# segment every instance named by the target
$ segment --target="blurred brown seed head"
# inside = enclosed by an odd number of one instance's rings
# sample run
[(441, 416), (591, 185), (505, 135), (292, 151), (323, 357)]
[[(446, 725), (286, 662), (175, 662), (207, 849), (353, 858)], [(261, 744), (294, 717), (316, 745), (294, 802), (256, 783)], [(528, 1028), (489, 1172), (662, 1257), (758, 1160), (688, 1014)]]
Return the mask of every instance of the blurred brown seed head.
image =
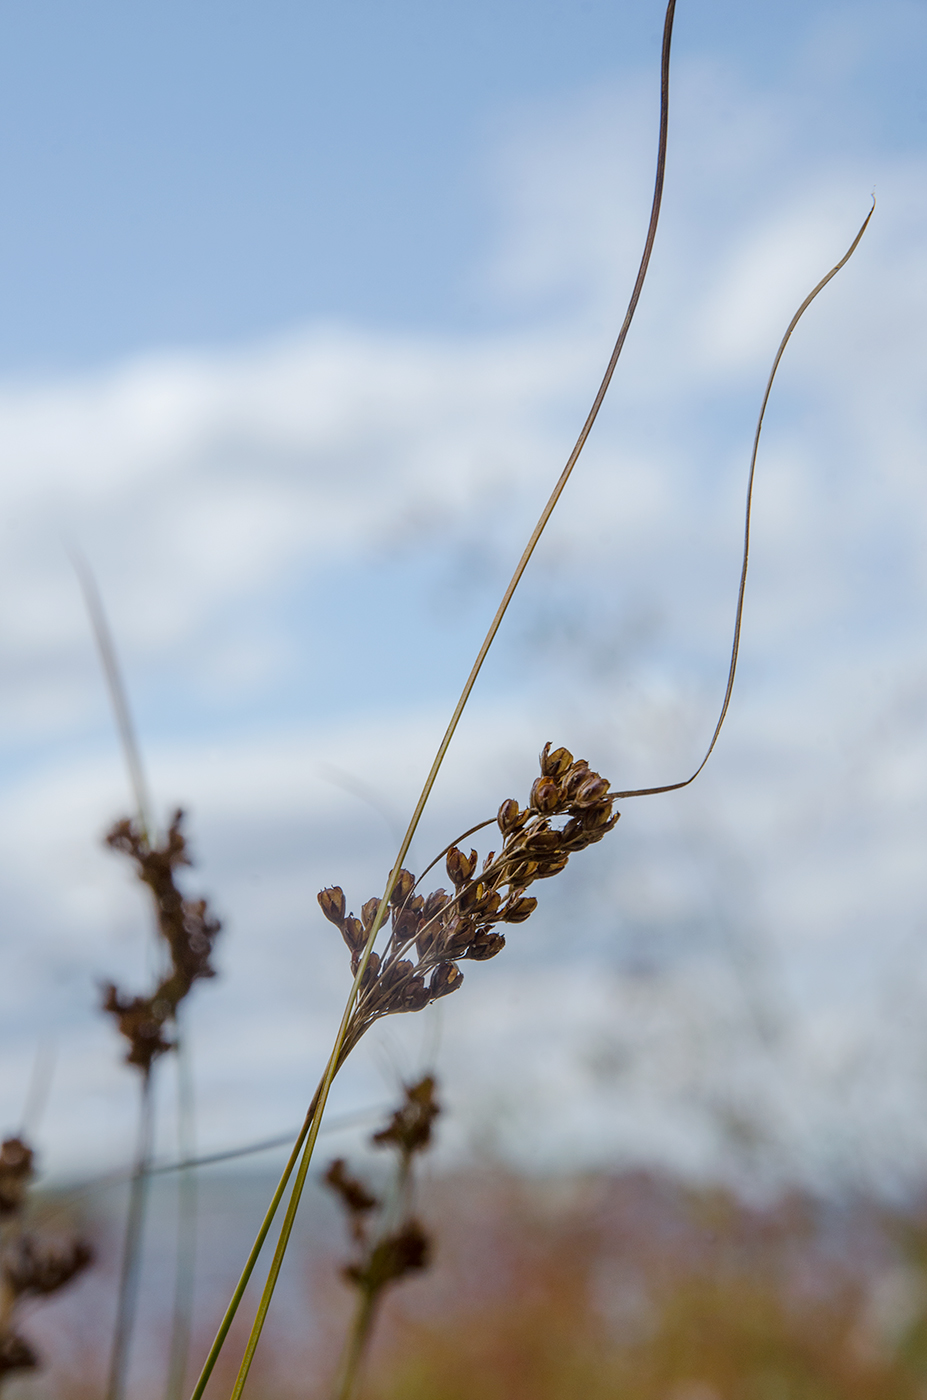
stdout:
[(154, 1059), (174, 1046), (164, 1029), (196, 981), (216, 976), (210, 961), (214, 941), (221, 929), (221, 923), (210, 914), (206, 900), (186, 898), (174, 882), (177, 868), (191, 864), (182, 827), (183, 813), (178, 808), (162, 843), (153, 845), (137, 823), (127, 818), (116, 823), (106, 838), (107, 845), (132, 859), (137, 878), (148, 887), (154, 900), (158, 929), (169, 951), (171, 968), (149, 997), (127, 996), (110, 983), (103, 987), (102, 1009), (115, 1016), (120, 1033), (129, 1041), (126, 1061), (148, 1074)]
[(33, 1369), (39, 1365), (39, 1359), (35, 1351), (29, 1343), (17, 1333), (9, 1329), (0, 1330), (0, 1383), (6, 1375), (17, 1371)]
[(31, 1232), (19, 1236), (5, 1247), (0, 1258), (0, 1266), (4, 1280), (15, 1297), (47, 1295), (57, 1291), (91, 1263), (93, 1258), (92, 1248), (84, 1240), (58, 1241), (44, 1241)]
[(394, 1146), (407, 1156), (423, 1150), (430, 1144), (432, 1124), (441, 1111), (436, 1095), (436, 1084), (433, 1076), (429, 1075), (411, 1085), (405, 1086), (403, 1102), (393, 1115), (387, 1127), (374, 1134), (370, 1141), (377, 1146)]
[(0, 1149), (0, 1218), (16, 1213), (23, 1207), (28, 1186), (33, 1176), (34, 1153), (31, 1148), (18, 1136), (4, 1140)]
[(390, 1283), (398, 1280), (409, 1273), (427, 1268), (430, 1260), (430, 1240), (418, 1221), (410, 1220), (398, 1231), (380, 1240), (363, 1263), (348, 1265), (344, 1271), (345, 1277), (366, 1292), (376, 1294)]

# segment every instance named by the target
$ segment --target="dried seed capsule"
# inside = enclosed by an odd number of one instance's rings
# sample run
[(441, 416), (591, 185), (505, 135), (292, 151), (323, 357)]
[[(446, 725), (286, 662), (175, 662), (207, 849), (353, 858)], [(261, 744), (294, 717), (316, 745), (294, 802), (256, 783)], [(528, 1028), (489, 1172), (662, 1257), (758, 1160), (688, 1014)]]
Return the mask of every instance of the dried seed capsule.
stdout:
[(496, 891), (490, 890), (482, 894), (472, 911), (473, 916), (480, 921), (492, 921), (501, 905), (501, 897)]
[(448, 900), (447, 892), (442, 888), (431, 892), (425, 900), (423, 910), (423, 916), (426, 921), (433, 919), (445, 906)]
[(602, 801), (608, 791), (609, 785), (608, 780), (595, 773), (590, 773), (579, 785), (572, 796), (572, 805), (579, 807), (585, 807), (592, 806)]
[(585, 819), (589, 812), (584, 812), (582, 816), (573, 817), (566, 823), (561, 832), (561, 847), (570, 851), (581, 850), (586, 843), (585, 830)]
[(510, 901), (503, 909), (499, 916), (500, 920), (509, 923), (518, 923), (527, 919), (536, 908), (538, 902), (536, 898), (529, 896), (522, 896)]
[(560, 747), (552, 752), (550, 751), (551, 747), (549, 741), (542, 751), (540, 757), (540, 768), (542, 775), (557, 778), (561, 777), (570, 767), (573, 762), (573, 756), (566, 748)]
[(517, 828), (520, 810), (517, 800), (511, 798), (504, 801), (498, 810), (497, 821), (502, 833), (506, 835)]
[(591, 771), (586, 760), (580, 759), (575, 761), (562, 781), (562, 787), (565, 798), (571, 798), (588, 776)]
[(396, 1011), (407, 1012), (415, 1012), (423, 1009), (429, 1002), (430, 996), (423, 977), (416, 975), (404, 987), (396, 1005), (392, 1009)]
[(449, 926), (444, 939), (444, 947), (449, 954), (454, 957), (462, 955), (473, 939), (475, 930), (472, 921), (466, 918), (455, 918)]
[(464, 913), (470, 913), (479, 900), (485, 888), (477, 882), (471, 882), (463, 887), (458, 898), (458, 908)]
[(379, 907), (380, 901), (379, 897), (375, 896), (364, 903), (362, 907), (361, 916), (365, 931), (369, 931), (374, 918)]
[[(398, 943), (403, 943), (415, 937), (422, 922), (421, 908), (415, 909), (408, 907), (404, 908), (393, 908), (393, 939)], [(420, 906), (424, 901), (418, 900)]]
[(424, 958), (433, 947), (439, 932), (435, 926), (430, 927), (426, 925), (417, 936), (415, 942), (416, 949), (420, 958)]
[(536, 832), (525, 841), (526, 850), (533, 854), (545, 854), (558, 850), (561, 844), (560, 832), (549, 829)]
[(616, 812), (610, 819), (604, 822), (591, 831), (587, 831), (585, 843), (587, 845), (596, 843), (615, 827), (621, 814)]
[(413, 972), (413, 964), (408, 959), (402, 959), (388, 965), (384, 971), (381, 983), (383, 990), (390, 990), (394, 988)]
[(618, 820), (620, 813), (615, 813), (612, 817), (612, 802), (607, 802), (584, 810), (582, 814), (582, 821), (583, 827), (587, 834), (595, 833), (595, 839), (613, 826)]
[(476, 937), (462, 956), (476, 960), (487, 960), (497, 955), (505, 945), (505, 939), (503, 935), (482, 930)]
[(409, 960), (403, 959), (388, 966), (380, 981), (380, 994), (384, 1000), (383, 1014), (395, 1012), (420, 1010), (428, 1002), (428, 996), (423, 977), (414, 972), (413, 965)]
[(538, 870), (536, 878), (540, 879), (549, 878), (559, 873), (567, 866), (569, 857), (567, 852), (559, 852), (546, 857)]
[(530, 805), (536, 810), (543, 813), (549, 813), (556, 810), (561, 800), (561, 789), (556, 780), (548, 776), (543, 776), (535, 780), (532, 786), (530, 796)]
[[(379, 955), (374, 952), (370, 956), (360, 988), (361, 991), (366, 991), (376, 980), (379, 972), (380, 962)], [(361, 952), (356, 952), (352, 955), (351, 964), (352, 973), (356, 976), (357, 970), (360, 964)]]
[(468, 859), (458, 847), (452, 846), (448, 851), (446, 859), (446, 866), (448, 875), (458, 890), (471, 878), (476, 866), (478, 857), (476, 851), (472, 851)]
[(336, 886), (322, 890), (317, 896), (319, 904), (326, 918), (340, 927), (344, 920), (346, 904), (344, 893), (342, 889)]
[(401, 869), (397, 876), (396, 881), (390, 896), (390, 903), (394, 906), (402, 904), (407, 898), (415, 886), (415, 877), (408, 871)]
[(463, 974), (454, 962), (443, 962), (436, 967), (430, 980), (428, 989), (430, 999), (436, 999), (445, 995), (455, 990), (463, 983)]
[(352, 953), (360, 952), (364, 947), (366, 940), (366, 936), (364, 928), (360, 921), (352, 915), (344, 920), (341, 930), (345, 942)]

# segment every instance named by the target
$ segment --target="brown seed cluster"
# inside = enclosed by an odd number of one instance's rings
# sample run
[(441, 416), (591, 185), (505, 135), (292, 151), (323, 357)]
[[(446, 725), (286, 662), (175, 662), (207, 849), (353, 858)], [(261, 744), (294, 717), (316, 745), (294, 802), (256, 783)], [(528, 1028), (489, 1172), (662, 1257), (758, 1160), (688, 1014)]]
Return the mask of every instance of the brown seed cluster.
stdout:
[(47, 1239), (33, 1230), (25, 1229), (22, 1222), (28, 1189), (34, 1173), (34, 1153), (21, 1137), (6, 1139), (0, 1148), (0, 1219), (2, 1226), (0, 1237), (0, 1384), (13, 1373), (39, 1366), (39, 1357), (33, 1346), (18, 1331), (18, 1312), (23, 1301), (55, 1293), (90, 1264), (93, 1250), (80, 1239)]
[[(540, 755), (540, 776), (535, 780), (525, 809), (513, 798), (502, 802), (496, 820), (503, 840), (500, 852), (491, 851), (481, 865), (475, 849), (468, 855), (455, 845), (446, 851), (446, 869), (453, 891), (440, 888), (425, 896), (416, 893), (417, 882), (410, 872), (401, 870), (389, 900), (390, 941), (383, 955), (370, 954), (355, 1015), (354, 1037), (380, 1016), (418, 1009), (460, 987), (464, 977), (458, 965), (462, 959), (488, 960), (506, 945), (500, 926), (524, 922), (537, 906), (537, 899), (525, 892), (537, 880), (553, 877), (565, 868), (571, 855), (600, 840), (618, 821), (608, 781), (563, 747), (552, 751), (548, 742)], [(380, 901), (374, 896), (363, 905), (360, 918), (347, 914), (344, 891), (338, 886), (323, 890), (318, 897), (324, 915), (339, 928), (351, 954), (352, 971), (356, 974)]]
[(148, 997), (123, 995), (112, 982), (103, 986), (103, 1009), (115, 1016), (121, 1033), (130, 1044), (125, 1059), (147, 1075), (155, 1058), (174, 1047), (165, 1030), (195, 981), (216, 975), (209, 958), (222, 923), (210, 915), (206, 901), (186, 899), (176, 886), (176, 870), (191, 863), (182, 829), (183, 813), (177, 810), (162, 845), (151, 846), (139, 826), (130, 819), (119, 820), (106, 837), (107, 845), (132, 859), (138, 879), (149, 888), (154, 901), (158, 927), (170, 954), (171, 968)]
[[(374, 1222), (384, 1214), (384, 1202), (370, 1192), (364, 1183), (348, 1174), (344, 1158), (332, 1162), (324, 1178), (325, 1183), (336, 1193), (346, 1214), (356, 1250), (354, 1259), (343, 1268), (344, 1277), (372, 1300), (376, 1299), (385, 1287), (409, 1273), (427, 1268), (430, 1258), (430, 1241), (420, 1222), (407, 1213), (396, 1228), (376, 1230)], [(432, 1125), (440, 1111), (434, 1078), (429, 1075), (416, 1083), (405, 1087), (403, 1100), (385, 1128), (371, 1136), (372, 1145), (391, 1149), (398, 1154), (396, 1194), (407, 1198), (413, 1158), (430, 1146)]]

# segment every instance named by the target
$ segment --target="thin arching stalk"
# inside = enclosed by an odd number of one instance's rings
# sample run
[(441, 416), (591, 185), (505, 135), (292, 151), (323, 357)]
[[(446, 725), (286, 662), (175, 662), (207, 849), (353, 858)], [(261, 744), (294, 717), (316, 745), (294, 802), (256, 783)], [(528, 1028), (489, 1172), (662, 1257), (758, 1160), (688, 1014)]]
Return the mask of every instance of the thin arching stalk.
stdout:
[(153, 1131), (153, 1099), (151, 1074), (146, 1072), (142, 1079), (138, 1137), (126, 1225), (115, 1323), (106, 1396), (106, 1400), (124, 1400), (132, 1335), (137, 1307), (143, 1229), (149, 1181)]
[(706, 765), (716, 744), (728, 712), (733, 689), (739, 655), (749, 557), (754, 484), (759, 444), (771, 391), (784, 351), (799, 321), (816, 297), (849, 260), (858, 246), (875, 211), (875, 197), (872, 206), (846, 253), (812, 289), (793, 316), (777, 350), (767, 382), (756, 425), (748, 477), (745, 512), (744, 539), (729, 668), (725, 691), (718, 719), (705, 754), (694, 772), (687, 779), (664, 785), (615, 793), (616, 799), (660, 794), (678, 790), (694, 782)]

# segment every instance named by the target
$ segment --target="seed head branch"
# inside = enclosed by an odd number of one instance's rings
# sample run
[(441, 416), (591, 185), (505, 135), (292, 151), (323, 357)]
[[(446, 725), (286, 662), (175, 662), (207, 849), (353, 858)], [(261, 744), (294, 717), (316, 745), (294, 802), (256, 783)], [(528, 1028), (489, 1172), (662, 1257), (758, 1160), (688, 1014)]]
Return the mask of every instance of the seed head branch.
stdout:
[[(512, 797), (501, 803), (496, 820), (502, 840), (501, 852), (490, 851), (480, 867), (476, 849), (467, 854), (456, 844), (446, 849), (446, 869), (454, 893), (440, 887), (425, 896), (414, 893), (417, 881), (410, 871), (400, 870), (390, 897), (391, 926), (389, 942), (382, 956), (371, 950), (360, 984), (360, 992), (344, 1044), (353, 1047), (372, 1023), (387, 1015), (418, 1010), (459, 988), (464, 978), (458, 963), (465, 959), (484, 961), (496, 956), (505, 946), (505, 935), (497, 927), (525, 922), (537, 907), (537, 899), (526, 892), (535, 881), (553, 877), (565, 868), (571, 855), (602, 839), (619, 821), (608, 781), (563, 747), (552, 750), (549, 742), (540, 755), (540, 772), (524, 809)], [(374, 896), (362, 906), (360, 919), (348, 912), (343, 890), (336, 885), (319, 892), (321, 911), (340, 931), (350, 953), (352, 970), (356, 976), (381, 902)]]

